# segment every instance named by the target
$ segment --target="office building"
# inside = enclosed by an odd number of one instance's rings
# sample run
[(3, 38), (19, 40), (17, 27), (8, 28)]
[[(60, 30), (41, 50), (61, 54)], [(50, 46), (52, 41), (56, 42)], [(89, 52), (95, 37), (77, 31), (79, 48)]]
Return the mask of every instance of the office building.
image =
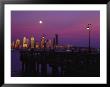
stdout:
[(34, 36), (31, 36), (31, 48), (34, 48), (35, 42)]
[(41, 48), (44, 48), (45, 43), (45, 39), (44, 35), (42, 35), (41, 40)]
[(39, 48), (39, 44), (36, 40), (36, 48)]
[(55, 45), (58, 45), (58, 34), (55, 34)]
[(20, 46), (20, 39), (17, 38), (15, 44), (15, 48), (19, 48)]
[(28, 48), (27, 39), (24, 35), (23, 40), (23, 48)]

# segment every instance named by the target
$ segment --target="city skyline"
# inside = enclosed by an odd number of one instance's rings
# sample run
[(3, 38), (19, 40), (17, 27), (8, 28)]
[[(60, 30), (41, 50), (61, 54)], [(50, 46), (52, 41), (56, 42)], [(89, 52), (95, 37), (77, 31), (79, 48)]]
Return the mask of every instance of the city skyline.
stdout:
[(65, 45), (70, 44), (74, 46), (77, 46), (88, 47), (88, 31), (86, 29), (88, 23), (90, 23), (92, 24), (91, 39), (91, 47), (99, 48), (100, 46), (100, 12), (98, 11), (12, 11), (11, 14), (12, 21), (11, 22), (11, 41), (15, 41), (17, 37), (18, 38), (21, 40), (22, 40), (22, 37), (27, 36), (25, 37), (30, 38), (32, 34), (39, 43), (40, 39), (42, 33), (46, 34), (46, 38), (51, 39), (53, 39), (53, 35), (57, 33), (59, 36), (59, 43)]
[[(58, 37), (58, 33), (57, 35), (56, 33), (52, 40), (48, 38), (47, 39), (45, 34), (42, 34), (40, 40), (41, 41), (37, 41), (35, 37), (34, 37), (32, 34), (30, 38), (26, 38), (28, 37), (24, 36), (21, 41), (19, 38), (16, 38), (16, 40), (11, 42), (11, 47), (14, 48), (52, 48), (59, 45), (59, 46), (63, 46), (63, 44), (57, 44), (59, 43), (58, 39), (59, 41)], [(68, 45), (69, 45), (69, 44), (68, 43)], [(45, 45), (46, 45), (46, 46), (45, 47)]]

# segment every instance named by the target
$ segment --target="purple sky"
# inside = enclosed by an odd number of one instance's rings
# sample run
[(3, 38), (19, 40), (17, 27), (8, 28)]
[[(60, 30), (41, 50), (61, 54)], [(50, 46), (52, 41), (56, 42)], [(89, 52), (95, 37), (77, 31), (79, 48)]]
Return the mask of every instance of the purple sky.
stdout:
[[(86, 47), (88, 46), (88, 31), (86, 30), (86, 26), (89, 22), (90, 23), (92, 24), (91, 39), (91, 47), (94, 47), (99, 48), (100, 46), (100, 11), (12, 11), (11, 14), (11, 37), (12, 41), (16, 39), (16, 38), (20, 38), (22, 41), (22, 39), (24, 35), (30, 38), (31, 34), (33, 34), (36, 40), (39, 41), (42, 34), (43, 33), (45, 34), (47, 39), (52, 39), (56, 33), (59, 35), (59, 43), (62, 44), (71, 44), (75, 46), (79, 46)], [(41, 24), (37, 23), (41, 20), (44, 22)]]

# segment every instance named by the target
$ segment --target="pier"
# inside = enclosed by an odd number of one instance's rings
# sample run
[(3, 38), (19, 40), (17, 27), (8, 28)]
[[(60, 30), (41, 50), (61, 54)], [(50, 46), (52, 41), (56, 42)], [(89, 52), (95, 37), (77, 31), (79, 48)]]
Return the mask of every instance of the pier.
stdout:
[[(19, 50), (20, 54), (20, 60), (22, 64), (22, 72), (23, 76), (32, 76), (49, 77), (49, 76), (52, 77), (56, 76), (60, 77), (64, 77), (67, 76), (65, 77), (75, 76), (73, 77), (78, 76), (76, 77), (85, 76), (83, 77), (88, 76), (100, 76), (100, 55), (99, 53), (95, 53), (91, 52), (92, 53), (88, 53), (81, 51), (77, 52), (71, 51), (64, 51), (48, 50), (39, 50), (31, 49), (29, 50), (25, 49), (21, 49), (23, 50)], [(47, 64), (51, 67), (52, 71), (51, 74), (48, 74), (47, 68)], [(39, 66), (41, 66), (41, 69), (39, 69)], [(59, 69), (60, 67), (60, 71)]]

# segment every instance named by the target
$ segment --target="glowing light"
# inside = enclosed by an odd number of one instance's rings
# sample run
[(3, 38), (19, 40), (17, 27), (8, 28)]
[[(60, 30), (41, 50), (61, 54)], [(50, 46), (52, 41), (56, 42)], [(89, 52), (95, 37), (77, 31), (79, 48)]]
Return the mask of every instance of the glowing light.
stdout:
[(44, 38), (43, 36), (42, 38)]
[(88, 27), (85, 29), (89, 30), (91, 28)]
[(44, 22), (41, 20), (40, 19), (39, 24), (42, 24)]

